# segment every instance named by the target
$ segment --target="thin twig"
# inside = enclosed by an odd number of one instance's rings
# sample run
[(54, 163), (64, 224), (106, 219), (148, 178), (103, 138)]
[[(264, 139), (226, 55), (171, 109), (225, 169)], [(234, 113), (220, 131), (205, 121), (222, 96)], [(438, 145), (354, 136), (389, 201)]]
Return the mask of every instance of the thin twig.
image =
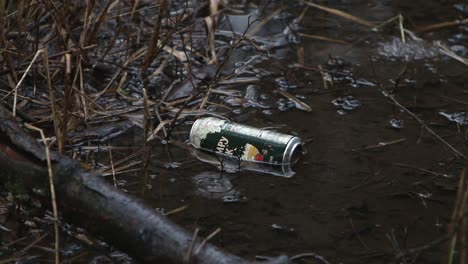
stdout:
[(148, 101), (147, 93), (146, 89), (143, 89), (144, 96), (143, 100), (144, 108), (144, 135), (143, 158), (143, 165), (142, 167), (143, 179), (142, 194), (141, 192), (142, 197), (144, 197), (147, 187), (149, 179), (149, 173), (148, 169), (149, 165), (149, 160), (151, 155), (150, 150), (150, 144), (147, 139), (150, 134), (150, 131), (152, 127), (151, 117), (150, 117)]
[(376, 80), (376, 83), (380, 90), (383, 92), (384, 96), (388, 97), (394, 104), (411, 116), (419, 123), (430, 133), (450, 149), (456, 154), (466, 160), (468, 158), (467, 157), (454, 147), (441, 137), (434, 131), (428, 126), (427, 126), (425, 122), (415, 114), (407, 108), (402, 105), (397, 99), (378, 82)]
[(221, 231), (221, 228), (218, 228), (214, 231), (203, 240), (198, 247), (194, 252), (194, 255), (197, 255), (201, 250), (206, 243)]
[(193, 248), (196, 243), (197, 238), (199, 230), (199, 228), (197, 227), (194, 232), (189, 248), (186, 254), (184, 263), (190, 263), (191, 258), (192, 258), (193, 253)]
[(325, 36), (310, 34), (303, 33), (299, 33), (300, 36), (311, 39), (320, 40), (328, 42), (340, 44), (347, 45), (351, 44), (350, 42), (343, 40), (331, 38)]
[(394, 104), (410, 115), (417, 121), (430, 133), (450, 149), (456, 154), (461, 157), (465, 159), (467, 159), (467, 157), (449, 143), (441, 137), (434, 131), (428, 126), (426, 125), (424, 121), (415, 114), (405, 107), (398, 102), (395, 98), (395, 97), (388, 93), (386, 91), (383, 87), (379, 87), (382, 89), (386, 92), (386, 96), (392, 100)]
[(112, 153), (112, 148), (110, 144), (110, 141), (109, 144), (109, 155), (111, 170), (112, 173), (114, 186), (117, 187), (117, 183), (115, 170), (114, 165)]
[(18, 90), (20, 86), (29, 72), (32, 66), (36, 60), (43, 51), (41, 48), (40, 50), (38, 50), (27, 68), (20, 80), (17, 84), (14, 89), (14, 99), (12, 115), (15, 117), (16, 115), (16, 108), (17, 104)]
[(372, 145), (364, 146), (366, 147), (352, 149), (352, 151), (365, 150), (370, 149), (374, 149), (384, 147), (395, 144), (402, 142), (406, 140), (406, 138), (400, 138), (402, 139), (398, 139), (384, 142), (380, 142), (376, 144)]
[(341, 17), (362, 25), (372, 28), (376, 25), (375, 24), (371, 22), (361, 18), (354, 16), (350, 14), (337, 9), (327, 7), (317, 4), (307, 1), (303, 0), (303, 2), (307, 5), (335, 15)]
[(315, 259), (320, 261), (325, 264), (331, 264), (325, 258), (315, 253), (310, 252), (308, 253), (304, 253), (296, 255), (290, 258), (291, 262), (292, 261), (304, 258), (311, 257)]
[(421, 27), (416, 28), (415, 32), (425, 32), (432, 31), (448, 27), (456, 26), (464, 24), (468, 24), (468, 18), (461, 20), (456, 20), (438, 23), (433, 24)]

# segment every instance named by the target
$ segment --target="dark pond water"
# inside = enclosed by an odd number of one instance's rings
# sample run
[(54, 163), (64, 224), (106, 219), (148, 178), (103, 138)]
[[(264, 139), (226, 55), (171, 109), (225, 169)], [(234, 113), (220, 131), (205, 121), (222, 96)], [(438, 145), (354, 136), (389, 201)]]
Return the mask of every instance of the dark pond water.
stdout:
[[(239, 123), (262, 127), (279, 127), (280, 131), (298, 135), (306, 141), (307, 153), (297, 168), (297, 174), (290, 179), (249, 172), (220, 175), (216, 168), (200, 162), (184, 150), (171, 146), (155, 146), (152, 167), (155, 178), (151, 182), (152, 189), (147, 201), (153, 206), (167, 211), (188, 205), (187, 209), (169, 217), (191, 231), (198, 227), (203, 235), (208, 235), (218, 227), (223, 229), (212, 242), (236, 254), (252, 258), (256, 255), (298, 254), (305, 252), (314, 252), (323, 256), (332, 263), (387, 263), (402, 251), (427, 244), (444, 235), (451, 213), (461, 162), (448, 147), (425, 130), (415, 118), (399, 108), (382, 92), (377, 83), (394, 94), (398, 101), (421, 119), (441, 137), (463, 153), (466, 149), (465, 116), (457, 125), (452, 114), (465, 111), (468, 100), (466, 66), (440, 53), (432, 41), (441, 40), (462, 54), (466, 52), (468, 26), (461, 26), (420, 35), (423, 40), (408, 39), (403, 44), (393, 26), (379, 34), (332, 15), (309, 9), (305, 14), (301, 32), (348, 41), (348, 46), (303, 37), (299, 44), (287, 45), (263, 54), (245, 47), (236, 51), (228, 63), (233, 71), (248, 65), (243, 76), (266, 75), (256, 85), (265, 108), (255, 105), (248, 107), (237, 106), (226, 100), (221, 103), (232, 108), (228, 116)], [(467, 14), (456, 9), (458, 2), (446, 3), (419, 1), (333, 1), (326, 4), (372, 21), (384, 21), (402, 12), (410, 29)], [(285, 10), (258, 31), (259, 38), (280, 33), (285, 28), (280, 16), (297, 16), (304, 6), (293, 4), (282, 6), (271, 4), (266, 12), (272, 12), (281, 7)], [(445, 258), (446, 246), (442, 244), (405, 263), (439, 263)], [(310, 106), (313, 112), (302, 111), (273, 91), (279, 88), (286, 90)], [(318, 71), (292, 67), (301, 60), (307, 66), (315, 68), (321, 65), (327, 69), (345, 74), (324, 74), (329, 81), (324, 88), (322, 76)], [(199, 180), (221, 176), (219, 189), (208, 193)], [(246, 16), (228, 16), (239, 32), (245, 27)], [(188, 127), (178, 130), (180, 140), (188, 135)], [(247, 84), (228, 87), (246, 93)], [(161, 163), (176, 164), (177, 168), (162, 169)], [(224, 108), (214, 105), (213, 112)], [(223, 185), (228, 191), (223, 194)]]
[[(206, 107), (210, 112), (228, 117), (239, 123), (260, 127), (271, 127), (279, 131), (300, 136), (306, 143), (307, 153), (296, 167), (296, 176), (286, 178), (251, 172), (222, 173), (215, 167), (200, 162), (187, 150), (171, 144), (153, 143), (150, 170), (150, 181), (145, 200), (151, 207), (166, 212), (186, 206), (184, 210), (167, 217), (191, 231), (199, 227), (201, 235), (206, 236), (218, 228), (222, 230), (210, 241), (233, 253), (252, 259), (257, 255), (272, 256), (281, 254), (292, 255), (308, 252), (319, 254), (332, 263), (389, 263), (402, 251), (431, 243), (444, 235), (451, 215), (458, 179), (463, 163), (448, 146), (426, 130), (419, 121), (396, 105), (386, 93), (390, 94), (443, 139), (459, 151), (466, 153), (466, 111), (468, 100), (467, 66), (443, 54), (433, 41), (441, 41), (460, 56), (467, 56), (468, 24), (417, 35), (419, 40), (406, 33), (406, 42), (402, 43), (397, 26), (387, 26), (382, 31), (374, 32), (363, 26), (313, 8), (306, 10), (302, 21), (297, 25), (293, 23), (305, 8), (304, 4), (273, 1), (264, 11), (275, 15), (251, 34), (258, 46), (270, 49), (261, 53), (252, 44), (242, 44), (233, 52), (224, 69), (224, 74), (250, 78), (249, 83), (223, 82), (214, 88), (222, 90)], [(383, 22), (401, 13), (405, 17), (404, 26), (410, 29), (467, 16), (461, 1), (327, 1), (326, 5), (374, 22)], [(258, 15), (258, 5), (252, 4), (247, 14), (232, 14), (220, 19), (219, 39), (228, 43), (231, 30), (243, 33), (250, 18)], [(439, 263), (446, 259), (447, 245), (443, 243), (406, 260), (402, 263)], [(115, 176), (121, 188), (139, 195), (142, 176), (136, 172)], [(115, 147), (133, 147), (142, 145), (142, 130), (134, 129), (111, 143)], [(180, 142), (186, 142), (193, 117), (189, 117), (173, 131), (173, 137)], [(338, 43), (291, 34), (287, 35), (289, 42), (285, 42), (284, 32), (289, 26), (305, 34), (322, 36), (342, 42)], [(301, 106), (283, 97), (277, 89), (283, 89), (312, 108), (312, 112), (301, 110)], [(131, 153), (116, 149), (113, 153), (115, 159)], [(327, 72), (316, 71), (322, 66)]]

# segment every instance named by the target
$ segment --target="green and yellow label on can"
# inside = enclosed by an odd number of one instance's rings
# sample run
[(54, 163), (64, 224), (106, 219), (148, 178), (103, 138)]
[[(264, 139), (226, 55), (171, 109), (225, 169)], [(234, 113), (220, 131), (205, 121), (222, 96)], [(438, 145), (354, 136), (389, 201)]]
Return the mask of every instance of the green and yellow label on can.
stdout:
[(248, 169), (280, 176), (290, 177), (295, 174), (291, 167), (302, 152), (302, 142), (300, 138), (294, 136), (234, 123), (227, 120), (211, 117), (197, 119), (192, 126), (189, 140), (192, 146), (205, 152), (213, 154), (219, 157), (231, 160), (238, 160), (240, 169)]

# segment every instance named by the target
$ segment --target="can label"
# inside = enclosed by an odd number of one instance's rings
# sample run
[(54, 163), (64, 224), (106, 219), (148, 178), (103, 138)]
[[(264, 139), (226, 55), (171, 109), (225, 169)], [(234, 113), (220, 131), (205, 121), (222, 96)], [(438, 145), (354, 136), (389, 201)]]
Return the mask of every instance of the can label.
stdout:
[(287, 145), (293, 136), (278, 133), (271, 131), (258, 129), (251, 127), (232, 123), (228, 121), (212, 118), (205, 118), (202, 123), (195, 123), (190, 135), (192, 144), (196, 147), (200, 149), (225, 155), (237, 158), (244, 161), (261, 162), (273, 164), (283, 164), (283, 155)]

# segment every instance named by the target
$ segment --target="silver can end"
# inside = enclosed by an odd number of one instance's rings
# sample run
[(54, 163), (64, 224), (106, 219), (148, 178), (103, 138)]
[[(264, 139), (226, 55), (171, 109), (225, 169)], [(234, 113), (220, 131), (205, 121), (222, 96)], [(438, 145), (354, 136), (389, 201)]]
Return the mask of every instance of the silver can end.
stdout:
[(283, 164), (282, 168), (284, 176), (285, 177), (291, 177), (296, 173), (292, 170), (292, 166), (296, 163), (297, 163), (300, 158), (303, 154), (302, 140), (298, 137), (294, 137), (289, 140), (289, 141), (285, 149), (283, 156)]

